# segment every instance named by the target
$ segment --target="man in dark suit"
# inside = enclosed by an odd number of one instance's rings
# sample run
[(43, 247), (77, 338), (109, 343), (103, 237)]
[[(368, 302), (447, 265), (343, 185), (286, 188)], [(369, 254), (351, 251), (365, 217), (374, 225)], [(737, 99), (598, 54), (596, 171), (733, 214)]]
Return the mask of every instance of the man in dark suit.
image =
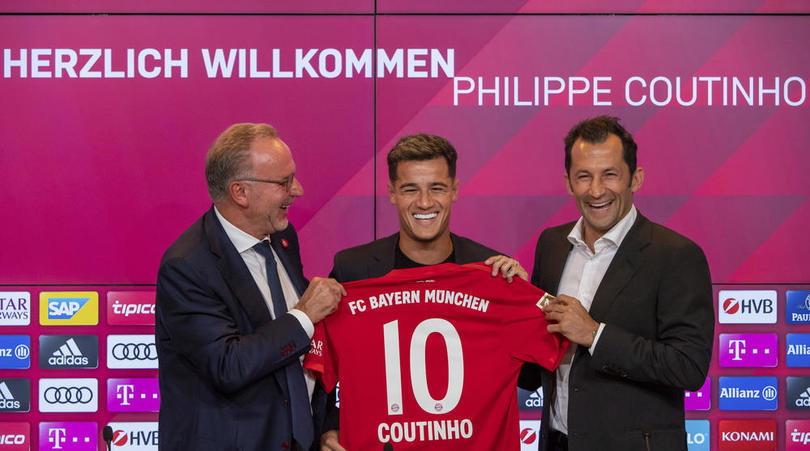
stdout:
[[(333, 270), (330, 275), (340, 282), (346, 282), (383, 276), (392, 270), (446, 263), (464, 264), (483, 261), (492, 267), (492, 276), (500, 275), (510, 281), (516, 276), (528, 281), (528, 274), (518, 262), (474, 241), (451, 233), (449, 229), (451, 206), (457, 199), (459, 181), (455, 178), (457, 153), (446, 139), (435, 135), (417, 134), (403, 137), (387, 155), (389, 175), (388, 191), (390, 201), (397, 208), (399, 219), (399, 232), (367, 244), (343, 250), (335, 254)], [(338, 442), (336, 429), (338, 425), (337, 412), (332, 409), (334, 397), (333, 393), (328, 404), (330, 411), (323, 440), (324, 444), (323, 450), (344, 451)]]
[(304, 191), (295, 176), (295, 165), (288, 147), (267, 124), (236, 124), (227, 129), (214, 143), (206, 156), (206, 180), (214, 205), (169, 247), (162, 259), (158, 273), (156, 303), (156, 341), (159, 359), (160, 413), (160, 450), (258, 450), (317, 449), (326, 395), (302, 369), (300, 359), (309, 349), (313, 325), (335, 310), (344, 290), (335, 280), (315, 278), (310, 284), (303, 275), (296, 232), (287, 219), (288, 208)]
[(576, 222), (544, 230), (537, 243), (532, 283), (559, 296), (544, 308), (548, 319), (555, 322), (547, 330), (563, 334), (573, 344), (554, 374), (534, 365), (525, 365), (518, 385), (534, 390), (543, 382), (544, 402), (540, 445), (542, 450), (687, 450), (683, 406), (684, 390), (698, 390), (705, 381), (711, 357), (714, 319), (710, 273), (704, 254), (694, 242), (643, 217), (633, 206), (633, 194), (643, 185), (644, 170), (636, 165), (636, 142), (615, 118), (603, 116), (578, 123), (565, 138), (566, 185), (583, 217)]

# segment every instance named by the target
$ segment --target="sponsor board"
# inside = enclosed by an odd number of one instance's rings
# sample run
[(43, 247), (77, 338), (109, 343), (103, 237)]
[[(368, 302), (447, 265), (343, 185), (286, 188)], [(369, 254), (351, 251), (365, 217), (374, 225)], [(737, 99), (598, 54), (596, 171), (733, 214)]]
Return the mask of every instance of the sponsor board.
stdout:
[(703, 385), (699, 390), (694, 392), (686, 391), (684, 397), (684, 407), (686, 411), (699, 410), (710, 410), (711, 406), (711, 379), (707, 377)]
[(109, 335), (107, 338), (107, 367), (113, 369), (124, 369), (128, 368), (143, 369), (158, 369), (157, 353), (154, 334), (149, 335)]
[(790, 419), (785, 422), (785, 451), (803, 451), (810, 450), (810, 420), (804, 419), (800, 420), (796, 419)]
[(719, 340), (718, 359), (720, 367), (776, 367), (778, 362), (778, 339), (777, 334), (719, 334)]
[(112, 378), (107, 380), (107, 410), (110, 412), (159, 412), (159, 391), (157, 378)]
[(777, 425), (775, 420), (720, 420), (718, 424), (718, 449), (722, 451), (776, 451), (776, 441)]
[(720, 290), (718, 294), (718, 322), (722, 324), (775, 324), (777, 317), (777, 292), (773, 290)]
[(108, 424), (113, 429), (112, 450), (141, 451), (158, 451), (158, 422), (117, 422)]
[(789, 367), (810, 367), (810, 334), (786, 334), (786, 365)]
[(536, 451), (538, 448), (541, 422), (538, 420), (519, 420), (521, 451)]
[(521, 388), (518, 388), (518, 407), (520, 411), (542, 411), (543, 403), (543, 396), (542, 387), (534, 391), (525, 390)]
[(39, 380), (39, 412), (96, 412), (98, 408), (98, 380), (94, 378), (44, 378)]
[(27, 379), (0, 379), (0, 413), (13, 412), (28, 412), (30, 409), (30, 381)]
[(776, 410), (778, 406), (777, 377), (719, 377), (719, 393), (718, 397), (720, 410)]
[(43, 369), (90, 369), (98, 367), (98, 335), (39, 335), (39, 366)]
[(43, 422), (39, 424), (39, 447), (40, 451), (62, 450), (63, 451), (95, 451), (99, 449), (98, 444), (98, 425), (94, 422)]
[(0, 292), (0, 326), (22, 326), (29, 325), (31, 320), (31, 304), (29, 292)]
[(810, 377), (795, 377), (789, 376), (786, 380), (786, 408), (792, 410), (810, 410)]
[(685, 420), (685, 426), (686, 430), (688, 451), (710, 451), (711, 434), (710, 433), (710, 422), (707, 420)]
[(810, 324), (810, 290), (788, 290), (786, 294), (786, 322), (789, 324)]
[(40, 308), (39, 312), (40, 324), (45, 325), (61, 325), (65, 326), (82, 325), (98, 325), (98, 292), (77, 292), (41, 292), (39, 296), (40, 302)]
[(29, 451), (31, 443), (30, 436), (30, 428), (28, 423), (22, 422), (0, 423), (0, 449), (7, 451)]
[(30, 336), (26, 335), (0, 335), (0, 369), (28, 369), (30, 366)]
[(155, 325), (155, 291), (111, 291), (107, 293), (107, 324), (112, 325)]

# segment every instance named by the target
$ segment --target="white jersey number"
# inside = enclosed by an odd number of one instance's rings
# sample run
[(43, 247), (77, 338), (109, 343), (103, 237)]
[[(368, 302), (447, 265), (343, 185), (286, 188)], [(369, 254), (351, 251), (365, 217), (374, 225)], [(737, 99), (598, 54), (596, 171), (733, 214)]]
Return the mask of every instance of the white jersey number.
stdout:
[[(418, 324), (411, 337), (409, 363), (411, 384), (414, 396), (418, 404), (425, 412), (433, 414), (442, 414), (450, 412), (457, 406), (463, 390), (464, 366), (461, 341), (457, 331), (450, 322), (439, 318), (429, 318)], [(398, 321), (394, 320), (383, 325), (384, 339), (387, 401), (389, 415), (403, 415), (402, 398), (402, 385)], [(428, 390), (426, 366), (426, 342), (431, 333), (439, 333), (444, 340), (447, 354), (448, 368), (448, 386), (444, 398), (437, 400), (432, 398)]]

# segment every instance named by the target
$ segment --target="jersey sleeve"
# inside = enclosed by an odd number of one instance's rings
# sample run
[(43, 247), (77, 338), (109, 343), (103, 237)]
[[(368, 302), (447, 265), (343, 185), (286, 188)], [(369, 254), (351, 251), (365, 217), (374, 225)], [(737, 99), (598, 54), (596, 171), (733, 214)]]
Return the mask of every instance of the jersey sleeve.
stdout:
[(312, 371), (318, 373), (322, 384), (327, 392), (331, 392), (337, 382), (337, 356), (330, 346), (330, 342), (325, 324), (325, 320), (315, 325), (315, 331), (312, 337), (312, 344), (310, 350), (304, 360), (304, 368)]
[(542, 307), (546, 293), (538, 288), (522, 280), (515, 280), (504, 294), (509, 301), (502, 320), (502, 345), (509, 350), (512, 357), (521, 361), (536, 363), (551, 371), (557, 368), (569, 344), (568, 340), (558, 334), (549, 333), (546, 329), (548, 325)]

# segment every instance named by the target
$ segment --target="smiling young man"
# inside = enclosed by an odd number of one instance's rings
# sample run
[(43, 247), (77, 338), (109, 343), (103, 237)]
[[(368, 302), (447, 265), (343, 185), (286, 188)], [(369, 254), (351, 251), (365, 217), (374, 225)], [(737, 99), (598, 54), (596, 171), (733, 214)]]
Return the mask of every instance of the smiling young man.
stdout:
[(714, 321), (711, 282), (707, 261), (700, 247), (688, 239), (643, 217), (633, 205), (633, 196), (644, 182), (644, 172), (636, 163), (637, 146), (631, 134), (620, 125), (617, 118), (601, 116), (576, 124), (565, 138), (565, 183), (582, 216), (578, 221), (542, 231), (537, 244), (531, 283), (558, 296), (544, 308), (547, 320), (555, 322), (547, 331), (560, 333), (573, 343), (554, 373), (530, 364), (525, 365), (518, 386), (533, 390), (542, 384), (545, 395), (540, 450), (687, 450), (683, 406), (684, 390), (698, 390), (705, 381), (711, 357)]
[[(518, 262), (474, 241), (454, 234), (450, 232), (451, 207), (458, 197), (458, 182), (456, 175), (457, 152), (447, 140), (439, 136), (424, 134), (416, 134), (402, 137), (387, 156), (389, 174), (388, 191), (390, 202), (396, 207), (399, 219), (399, 231), (393, 235), (359, 246), (341, 251), (335, 255), (333, 269), (330, 275), (341, 283), (383, 276), (394, 269), (403, 269), (445, 263), (464, 264), (483, 261), (492, 266), (492, 277), (499, 274), (510, 281), (515, 276), (528, 280), (528, 275)], [(343, 450), (337, 439), (337, 431), (332, 430), (323, 436), (323, 450)], [(337, 429), (337, 412), (331, 412), (325, 430)]]

